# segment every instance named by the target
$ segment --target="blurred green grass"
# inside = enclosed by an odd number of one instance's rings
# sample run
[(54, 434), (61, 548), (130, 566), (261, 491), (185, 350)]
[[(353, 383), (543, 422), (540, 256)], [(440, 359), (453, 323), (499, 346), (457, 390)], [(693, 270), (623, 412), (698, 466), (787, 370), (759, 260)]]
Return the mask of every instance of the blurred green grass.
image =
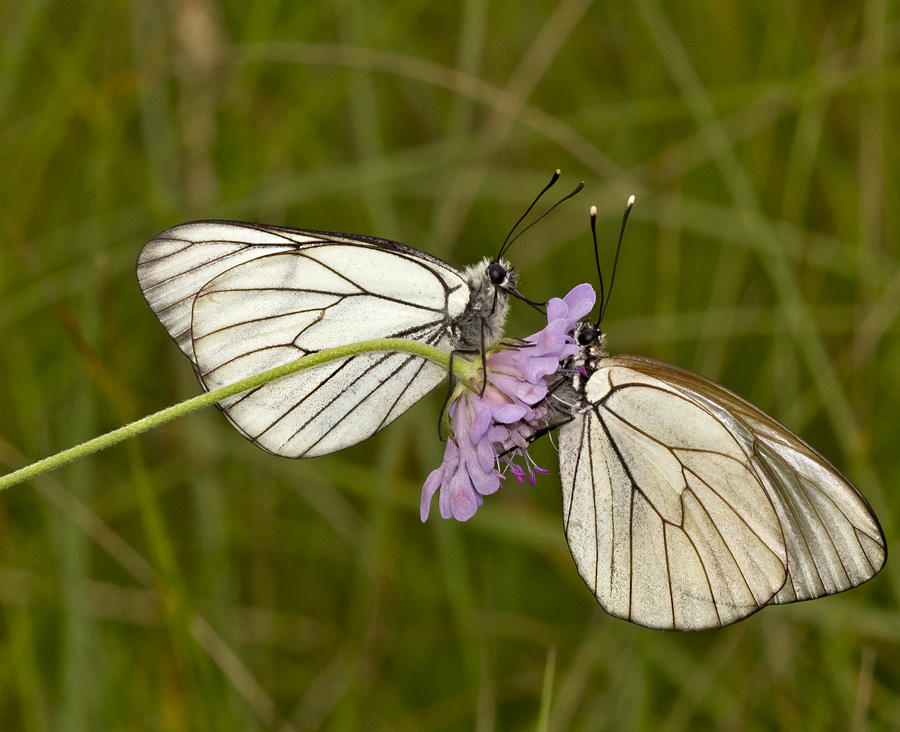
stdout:
[[(589, 188), (516, 244), (511, 254), (529, 296), (541, 300), (594, 277), (586, 208), (596, 203), (608, 258), (626, 196), (637, 195), (607, 326), (613, 350), (656, 356), (702, 372), (738, 392), (800, 433), (860, 485), (895, 542), (900, 386), (900, 172), (898, 144), (900, 18), (897, 3), (748, 2), (737, 5), (561, 2), (369, 3), (63, 2), (30, 0), (0, 4), (0, 462), (7, 471), (199, 392), (190, 369), (143, 302), (132, 269), (144, 241), (175, 222), (218, 217), (375, 234), (421, 247), (460, 266), (493, 252), (554, 167)], [(467, 524), (417, 521), (420, 484), (442, 455), (434, 430), (441, 398), (435, 395), (369, 442), (337, 455), (298, 463), (270, 457), (243, 441), (215, 411), (192, 416), (0, 496), (0, 720), (3, 729), (228, 730), (476, 730), (895, 729), (900, 723), (900, 623), (896, 561), (869, 585), (837, 597), (766, 611), (726, 630), (685, 636), (644, 630), (605, 616), (578, 579), (563, 539), (554, 449), (545, 443), (534, 454), (552, 473), (533, 488), (505, 488)], [(540, 327), (539, 315), (514, 306), (508, 333), (524, 336)]]

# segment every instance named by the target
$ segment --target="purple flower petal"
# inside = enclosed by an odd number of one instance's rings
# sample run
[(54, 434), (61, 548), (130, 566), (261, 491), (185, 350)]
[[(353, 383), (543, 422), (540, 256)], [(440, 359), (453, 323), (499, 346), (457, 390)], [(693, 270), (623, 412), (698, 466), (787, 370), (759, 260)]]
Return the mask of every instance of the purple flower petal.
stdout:
[(590, 284), (583, 283), (572, 289), (563, 299), (568, 307), (568, 316), (571, 320), (572, 326), (592, 311), (596, 301), (596, 294), (593, 288)]
[[(556, 373), (563, 361), (577, 353), (578, 348), (570, 334), (574, 325), (593, 308), (596, 296), (591, 285), (583, 284), (576, 287), (562, 299), (552, 298), (547, 305), (548, 324), (544, 329), (526, 339), (527, 346), (496, 351), (486, 358), (487, 383), (482, 394), (466, 390), (449, 408), (452, 438), (448, 440), (443, 463), (428, 476), (423, 487), (420, 509), (421, 520), (426, 521), (434, 494), (439, 491), (440, 516), (464, 521), (472, 517), (483, 501), (483, 496), (498, 491), (503, 475), (498, 468), (501, 459), (507, 472), (523, 485), (527, 479), (533, 486), (537, 473), (546, 474), (546, 470), (536, 465), (526, 451), (531, 437), (546, 426), (550, 408), (547, 404), (547, 378)], [(524, 459), (525, 467), (513, 462), (516, 458)]]
[(421, 521), (425, 522), (429, 515), (431, 502), (435, 493), (441, 485), (444, 473), (444, 463), (442, 466), (432, 471), (427, 478), (423, 488), (420, 504), (420, 513)]
[(504, 405), (500, 405), (491, 411), (492, 416), (494, 421), (500, 423), (510, 423), (515, 422), (523, 418), (529, 411), (527, 407), (514, 404), (508, 404)]

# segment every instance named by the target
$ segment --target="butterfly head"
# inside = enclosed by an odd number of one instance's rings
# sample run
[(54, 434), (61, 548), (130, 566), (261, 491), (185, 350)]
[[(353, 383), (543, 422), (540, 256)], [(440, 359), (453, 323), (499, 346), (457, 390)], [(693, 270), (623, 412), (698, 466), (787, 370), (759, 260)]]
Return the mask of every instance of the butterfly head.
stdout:
[(489, 311), (493, 309), (493, 302), (505, 303), (509, 295), (519, 296), (516, 288), (519, 278), (519, 274), (508, 261), (502, 258), (496, 259), (485, 258), (477, 264), (466, 268), (464, 275), (469, 284), (473, 305), (479, 309)]
[(607, 356), (606, 347), (606, 334), (597, 324), (587, 321), (582, 321), (576, 325), (571, 334), (579, 348), (578, 353), (570, 358), (564, 365), (562, 370), (566, 375), (565, 380), (576, 393), (583, 396), (584, 388), (589, 378), (598, 368), (601, 360)]
[(518, 272), (513, 268), (509, 262), (501, 257), (495, 260), (485, 261), (486, 265), (484, 272), (488, 281), (498, 292), (498, 294), (517, 294), (516, 287), (519, 277)]
[(477, 264), (466, 268), (464, 276), (470, 286), (469, 305), (454, 329), (455, 349), (479, 352), (482, 346), (488, 347), (496, 344), (502, 336), (508, 309), (509, 295), (519, 296), (516, 289), (519, 275), (507, 260), (500, 258), (492, 260), (486, 258)]
[(581, 361), (583, 366), (595, 366), (595, 362), (608, 355), (606, 351), (606, 334), (599, 325), (588, 321), (582, 321), (576, 325), (572, 332), (572, 336), (579, 347), (579, 354), (575, 357), (576, 361)]
[(598, 338), (602, 338), (604, 335), (600, 329), (594, 324), (589, 322), (581, 323), (574, 331), (573, 336), (580, 347), (588, 347), (597, 342)]

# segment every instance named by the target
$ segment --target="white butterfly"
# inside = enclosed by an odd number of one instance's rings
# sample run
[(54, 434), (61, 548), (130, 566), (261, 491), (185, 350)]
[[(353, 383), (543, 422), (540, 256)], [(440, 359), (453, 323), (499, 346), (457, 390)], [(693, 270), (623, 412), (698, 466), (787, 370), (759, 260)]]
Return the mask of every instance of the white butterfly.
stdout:
[[(323, 349), (375, 338), (410, 338), (447, 351), (479, 352), (501, 340), (510, 294), (516, 295), (517, 274), (501, 256), (460, 271), (423, 251), (391, 241), (372, 237), (223, 221), (199, 221), (170, 228), (147, 243), (138, 257), (137, 280), (149, 305), (189, 360), (205, 390), (212, 390)], [(219, 407), (243, 436), (270, 453), (294, 458), (319, 456), (354, 444), (382, 429), (448, 376), (445, 370), (433, 363), (401, 352), (360, 354), (297, 373), (219, 402)]]
[(877, 519), (861, 493), (824, 458), (792, 432), (738, 396), (698, 374), (656, 360), (630, 355), (607, 355), (599, 322), (576, 325), (574, 335), (580, 349), (554, 393), (572, 417), (560, 427), (559, 454), (565, 534), (579, 574), (608, 614), (648, 627), (673, 630), (705, 630), (729, 625), (771, 604), (783, 604), (841, 592), (867, 581), (880, 571), (886, 559), (886, 542)]

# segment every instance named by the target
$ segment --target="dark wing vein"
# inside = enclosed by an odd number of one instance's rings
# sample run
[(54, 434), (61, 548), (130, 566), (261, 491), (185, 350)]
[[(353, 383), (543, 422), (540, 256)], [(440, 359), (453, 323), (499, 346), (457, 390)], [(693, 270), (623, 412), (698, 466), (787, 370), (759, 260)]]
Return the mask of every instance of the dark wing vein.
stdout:
[[(683, 527), (682, 531), (687, 540), (691, 545), (703, 571), (706, 582), (709, 597), (713, 599), (712, 605), (715, 612), (718, 624), (721, 628), (722, 620), (718, 605), (713, 588), (708, 569), (694, 539)], [(682, 513), (686, 512), (684, 505), (684, 495), (689, 494), (694, 497), (695, 501), (706, 514), (712, 524), (711, 518), (702, 503), (697, 497), (689, 486), (684, 492), (681, 499), (682, 505)], [(747, 590), (753, 596), (748, 585)], [(742, 576), (746, 586), (746, 579)]]
[[(744, 463), (738, 460), (732, 455), (717, 451), (695, 448), (673, 448), (665, 443), (642, 430), (616, 412), (610, 409), (609, 411), (630, 428), (669, 451), (682, 467), (682, 471), (687, 471), (705, 485), (725, 503), (747, 528), (752, 533), (765, 545), (765, 539), (757, 533), (731, 501), (719, 490), (709, 482), (701, 479), (695, 472), (687, 469), (679, 459), (676, 451), (696, 452), (702, 454), (715, 454), (745, 468), (752, 469), (751, 462)], [(653, 503), (641, 489), (627, 465), (621, 451), (621, 446), (617, 444), (612, 434), (599, 411), (596, 411), (599, 417), (622, 465), (632, 482), (633, 490), (641, 492), (648, 504), (660, 518), (664, 522), (681, 528), (680, 525), (667, 520), (655, 507)], [(671, 394), (678, 398), (684, 398), (679, 395)], [(645, 387), (642, 383), (641, 388)]]
[[(179, 271), (175, 274), (160, 280), (145, 289), (144, 292), (150, 292), (166, 285), (176, 278), (183, 277), (209, 266), (236, 256), (252, 248), (245, 245), (239, 249), (230, 251), (219, 256), (204, 260), (192, 267)], [(147, 259), (141, 260), (142, 265), (155, 263), (176, 255), (182, 253), (184, 249), (153, 260)], [(183, 299), (189, 299), (189, 297), (196, 297), (196, 293), (195, 293)], [(243, 260), (234, 266), (245, 263), (248, 260)], [(259, 256), (265, 256), (261, 251)], [(216, 245), (221, 242), (215, 242)], [(202, 288), (202, 284), (198, 291)]]
[[(379, 381), (350, 408), (344, 411), (342, 415), (332, 425), (332, 430), (343, 422), (381, 389), (390, 384), (390, 379), (394, 377), (411, 362), (419, 357), (405, 354), (403, 360), (393, 371)], [(375, 428), (376, 433), (387, 423), (385, 421), (398, 401), (407, 392), (418, 373), (418, 371), (403, 386), (391, 407), (386, 411), (384, 416)], [(310, 445), (311, 450), (327, 436), (324, 434)], [(391, 354), (388, 358), (393, 358), (400, 354)], [(300, 433), (299, 429), (295, 431), (294, 436)], [(424, 361), (419, 367), (424, 366)]]
[[(632, 356), (614, 356), (605, 363), (620, 365), (661, 381), (695, 403), (734, 436), (776, 512), (786, 542), (788, 576), (794, 598), (774, 596), (769, 602), (780, 603), (832, 594), (862, 583), (882, 569), (886, 556), (886, 541), (874, 513), (860, 492), (821, 455), (792, 432), (737, 395), (697, 374), (647, 358)], [(872, 543), (863, 544), (863, 537)]]

